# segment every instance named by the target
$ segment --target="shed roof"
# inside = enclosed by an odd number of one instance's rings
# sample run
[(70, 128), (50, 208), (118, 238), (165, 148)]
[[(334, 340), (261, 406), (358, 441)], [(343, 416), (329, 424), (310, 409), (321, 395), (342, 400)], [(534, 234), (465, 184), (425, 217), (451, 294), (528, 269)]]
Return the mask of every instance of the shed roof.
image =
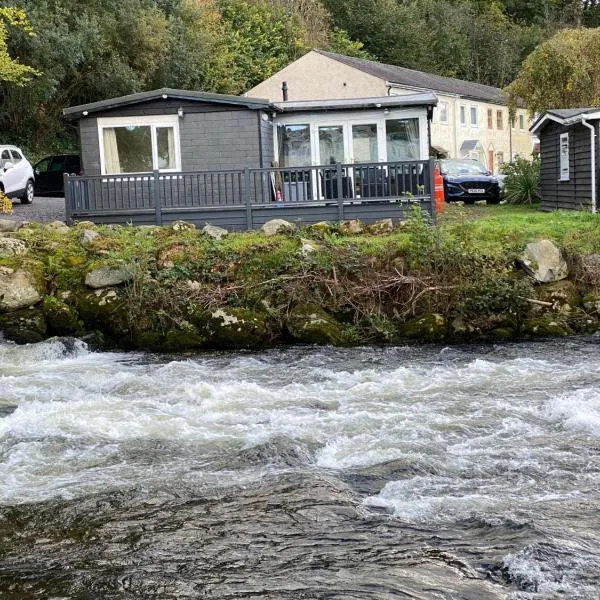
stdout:
[(600, 107), (580, 107), (582, 108), (558, 109), (551, 109), (542, 114), (532, 125), (530, 129), (531, 133), (536, 134), (550, 122), (554, 122), (565, 125), (570, 125), (579, 122), (584, 118), (592, 120), (600, 120)]
[(432, 92), (426, 92), (416, 94), (376, 97), (343, 99), (321, 100), (290, 101), (273, 103), (273, 106), (284, 113), (291, 112), (316, 111), (363, 109), (420, 106), (433, 106), (437, 105), (438, 100), (436, 95)]
[(499, 88), (418, 71), (395, 65), (385, 64), (369, 60), (356, 58), (316, 49), (318, 53), (390, 83), (419, 89), (435, 91), (496, 104), (506, 105), (508, 101), (507, 96), (503, 95)]
[(270, 105), (269, 101), (264, 99), (219, 94), (196, 91), (181, 90), (167, 88), (138, 93), (67, 108), (62, 111), (67, 118), (80, 118), (84, 112), (91, 113), (161, 99), (175, 99), (245, 107), (252, 110), (268, 109)]

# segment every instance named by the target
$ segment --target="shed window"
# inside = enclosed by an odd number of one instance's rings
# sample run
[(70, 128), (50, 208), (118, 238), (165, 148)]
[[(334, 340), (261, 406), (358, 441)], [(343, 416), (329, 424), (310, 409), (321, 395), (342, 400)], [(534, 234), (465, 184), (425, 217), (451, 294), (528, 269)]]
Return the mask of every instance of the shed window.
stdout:
[(156, 170), (161, 171), (173, 171), (180, 170), (179, 158), (178, 128), (175, 122), (160, 122), (153, 119), (146, 119), (141, 117), (131, 120), (120, 118), (113, 119), (99, 120), (99, 125), (101, 132), (102, 156), (102, 174), (144, 173)]
[(570, 177), (569, 160), (569, 136), (568, 132), (560, 135), (560, 181), (568, 181)]

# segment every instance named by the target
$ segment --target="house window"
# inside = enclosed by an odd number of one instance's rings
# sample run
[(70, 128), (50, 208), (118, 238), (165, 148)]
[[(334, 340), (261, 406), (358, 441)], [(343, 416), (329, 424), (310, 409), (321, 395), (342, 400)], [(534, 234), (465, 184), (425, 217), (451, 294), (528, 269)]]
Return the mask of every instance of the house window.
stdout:
[(477, 107), (471, 107), (470, 110), (470, 118), (471, 126), (474, 127), (478, 126), (478, 112)]
[(504, 163), (504, 153), (502, 152), (498, 152), (496, 155), (497, 163), (498, 167), (501, 167)]
[(466, 107), (464, 106), (460, 106), (459, 114), (460, 116), (460, 125), (462, 126), (466, 126)]
[(498, 110), (496, 116), (497, 123), (496, 123), (498, 131), (499, 130), (503, 130), (503, 112), (500, 110)]
[(418, 160), (420, 157), (420, 143), (419, 120), (415, 118), (409, 119), (395, 119), (386, 120), (386, 135), (387, 157), (387, 161), (395, 161)]
[(101, 163), (102, 173), (107, 175), (150, 172), (155, 170), (162, 171), (174, 171), (181, 170), (180, 162), (179, 139), (177, 116), (169, 117), (163, 117), (159, 119), (142, 117), (130, 119), (126, 118), (104, 119), (98, 119), (101, 144)]
[(524, 130), (524, 115), (522, 114), (520, 115), (519, 116), (519, 128), (520, 130)]
[(493, 111), (492, 109), (488, 109), (487, 113), (488, 129), (493, 129)]
[(570, 179), (569, 154), (569, 133), (560, 134), (560, 181), (567, 181)]
[(311, 151), (310, 128), (309, 124), (302, 124), (298, 125), (278, 125), (279, 158), (280, 166), (287, 167), (305, 166), (311, 164)]
[(352, 136), (353, 160), (356, 162), (378, 162), (378, 149), (377, 124), (361, 124), (359, 125), (352, 125)]
[(447, 124), (448, 122), (448, 103), (446, 102), (440, 102), (438, 106), (439, 112), (439, 120), (441, 124)]

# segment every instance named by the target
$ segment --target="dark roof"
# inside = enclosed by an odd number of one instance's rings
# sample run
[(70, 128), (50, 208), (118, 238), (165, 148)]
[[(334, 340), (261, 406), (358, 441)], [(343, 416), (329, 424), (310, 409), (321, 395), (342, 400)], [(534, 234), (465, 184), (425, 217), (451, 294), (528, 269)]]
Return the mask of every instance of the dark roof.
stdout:
[(556, 122), (568, 126), (581, 121), (587, 114), (594, 120), (600, 120), (600, 107), (581, 107), (583, 108), (559, 109), (551, 109), (542, 114), (530, 127), (530, 133), (535, 134), (546, 126), (550, 122)]
[(552, 109), (547, 111), (547, 113), (557, 116), (562, 119), (569, 119), (581, 115), (600, 111), (600, 108), (596, 107), (592, 107), (590, 108), (582, 108), (560, 109)]
[(284, 113), (291, 112), (341, 110), (361, 109), (370, 108), (418, 106), (436, 106), (438, 101), (436, 94), (429, 92), (415, 94), (379, 97), (323, 100), (291, 101), (273, 103), (273, 106)]
[(167, 88), (163, 88), (156, 90), (148, 91), (72, 107), (63, 110), (63, 114), (67, 117), (76, 118), (81, 117), (84, 111), (89, 113), (107, 110), (128, 105), (136, 104), (163, 98), (185, 100), (230, 105), (243, 106), (252, 110), (268, 109), (270, 105), (269, 100), (194, 91), (182, 90)]
[(502, 94), (499, 88), (471, 82), (435, 75), (398, 66), (385, 64), (369, 60), (350, 57), (317, 49), (318, 53), (390, 83), (425, 90), (431, 90), (496, 104), (507, 104), (508, 98)]

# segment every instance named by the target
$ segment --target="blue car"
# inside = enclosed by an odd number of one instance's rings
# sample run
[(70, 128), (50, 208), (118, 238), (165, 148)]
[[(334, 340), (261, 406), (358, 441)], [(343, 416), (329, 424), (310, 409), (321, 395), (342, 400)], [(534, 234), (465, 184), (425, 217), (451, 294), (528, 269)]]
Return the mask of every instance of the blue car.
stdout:
[(443, 179), (445, 198), (446, 202), (462, 201), (466, 204), (471, 204), (479, 200), (486, 200), (488, 204), (496, 204), (500, 202), (501, 193), (498, 179), (492, 175), (482, 163), (473, 159), (443, 159), (439, 161), (441, 175)]

